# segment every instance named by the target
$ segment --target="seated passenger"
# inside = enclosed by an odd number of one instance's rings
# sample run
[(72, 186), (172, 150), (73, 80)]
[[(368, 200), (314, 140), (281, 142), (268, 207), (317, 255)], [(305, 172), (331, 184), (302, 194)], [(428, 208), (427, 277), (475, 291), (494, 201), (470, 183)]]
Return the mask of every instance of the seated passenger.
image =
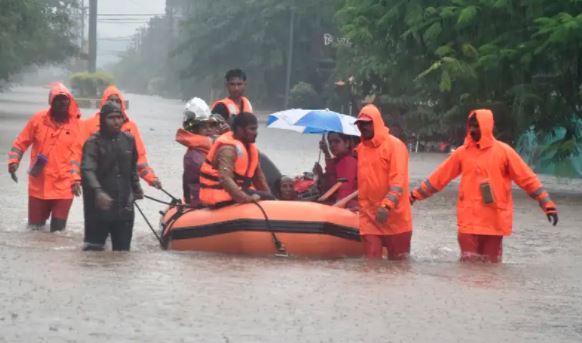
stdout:
[(295, 189), (295, 181), (291, 178), (284, 175), (275, 181), (274, 194), (277, 199), (282, 200), (289, 201), (293, 201), (298, 200), (298, 195)]
[[(320, 141), (320, 149), (324, 152), (326, 163), (325, 174), (320, 164), (316, 163), (313, 169), (314, 174), (318, 176), (318, 186), (322, 195), (335, 185), (338, 181), (343, 179), (343, 183), (339, 189), (329, 200), (329, 202), (335, 202), (348, 196), (357, 190), (357, 161), (353, 153), (353, 140), (352, 136), (332, 132), (328, 134), (327, 139), (329, 146), (329, 152), (324, 141)], [(351, 207), (357, 204), (355, 200), (347, 206)]]
[(211, 136), (216, 133), (217, 123), (211, 116), (209, 106), (201, 98), (192, 98), (186, 105), (184, 113), (183, 128), (178, 129), (176, 135), (176, 141), (188, 148), (183, 159), (183, 193), (184, 201), (192, 207), (200, 207), (201, 205), (199, 198), (200, 186), (200, 169), (212, 144)]

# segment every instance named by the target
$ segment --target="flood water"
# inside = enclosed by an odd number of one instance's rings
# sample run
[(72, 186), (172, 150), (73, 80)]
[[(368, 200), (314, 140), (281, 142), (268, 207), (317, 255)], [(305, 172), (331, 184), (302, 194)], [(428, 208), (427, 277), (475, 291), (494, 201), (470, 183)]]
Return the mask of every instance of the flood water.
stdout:
[[(456, 183), (427, 201), (415, 204), (412, 255), (410, 262), (370, 264), (363, 260), (320, 260), (240, 257), (215, 254), (162, 251), (142, 218), (137, 216), (131, 253), (84, 253), (80, 251), (82, 243), (82, 202), (77, 199), (72, 208), (67, 231), (51, 235), (46, 230), (32, 231), (26, 227), (27, 201), (26, 176), (28, 153), (18, 172), (20, 183), (14, 184), (8, 175), (5, 157), (0, 168), (0, 209), (0, 342), (393, 342), (582, 342), (582, 181), (542, 177), (560, 211), (560, 222), (557, 227), (550, 226), (539, 207), (520, 190), (515, 190), (514, 235), (504, 240), (504, 264), (496, 265), (458, 263), (455, 216)], [(181, 164), (184, 148), (173, 141), (176, 129), (181, 123), (183, 103), (177, 101), (148, 96), (130, 94), (130, 116), (137, 121), (147, 148), (150, 162), (167, 190), (179, 196), (181, 189)], [(284, 173), (292, 175), (311, 169), (317, 157), (317, 137), (264, 128), (264, 123), (259, 132), (258, 147), (271, 157)], [(46, 107), (48, 89), (19, 87), (0, 95), (0, 151), (7, 153), (13, 140), (32, 113)], [(446, 156), (437, 154), (411, 154), (411, 180), (415, 183), (425, 178)], [(141, 201), (150, 220), (157, 228), (161, 206), (150, 201)], [(163, 193), (144, 185), (146, 194), (163, 199)], [(84, 117), (95, 111), (84, 108)]]

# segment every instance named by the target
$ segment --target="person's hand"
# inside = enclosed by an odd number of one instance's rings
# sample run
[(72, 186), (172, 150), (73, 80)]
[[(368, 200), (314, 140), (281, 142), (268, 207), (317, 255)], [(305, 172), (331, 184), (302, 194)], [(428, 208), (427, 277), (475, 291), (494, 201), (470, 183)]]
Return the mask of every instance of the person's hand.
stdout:
[(10, 163), (8, 166), (8, 170), (10, 174), (13, 181), (17, 183), (18, 181), (18, 179), (16, 175), (16, 172), (18, 168), (18, 163)]
[(558, 213), (556, 209), (554, 208), (550, 208), (546, 209), (546, 215), (549, 222), (554, 226), (556, 226), (559, 220)]
[(388, 219), (389, 213), (388, 209), (384, 207), (379, 207), (376, 213), (376, 217), (375, 219), (378, 224), (382, 225), (386, 223)]
[(250, 196), (251, 202), (257, 202), (261, 200), (261, 196), (258, 194), (255, 193)]
[(320, 150), (324, 153), (325, 158), (331, 158), (331, 155), (328, 149), (327, 145), (323, 139), (321, 141), (320, 139), (319, 146)]
[(141, 188), (139, 189), (134, 191), (134, 197), (137, 201), (138, 200), (144, 199), (144, 192)]
[(78, 197), (79, 196), (82, 194), (82, 188), (80, 182), (74, 182), (72, 185), (72, 191), (74, 195)]
[(111, 208), (113, 201), (113, 200), (108, 194), (103, 191), (98, 191), (96, 194), (96, 205), (99, 209), (103, 210), (107, 210)]
[(316, 162), (313, 167), (312, 172), (319, 177), (321, 177), (324, 173), (323, 174), (323, 169), (319, 162)]
[(160, 180), (156, 178), (151, 184), (151, 186), (157, 189), (161, 189), (162, 187), (161, 181)]
[(8, 166), (8, 170), (11, 174), (16, 172), (18, 168), (18, 163), (10, 163)]

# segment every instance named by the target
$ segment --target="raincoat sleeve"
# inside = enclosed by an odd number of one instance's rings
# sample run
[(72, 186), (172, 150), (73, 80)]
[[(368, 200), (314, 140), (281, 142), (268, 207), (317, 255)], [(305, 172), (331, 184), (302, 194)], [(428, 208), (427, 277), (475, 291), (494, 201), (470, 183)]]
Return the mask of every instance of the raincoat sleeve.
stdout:
[(83, 147), (84, 143), (88, 140), (89, 136), (89, 132), (84, 121), (79, 121), (79, 133), (75, 145), (73, 149), (73, 157), (71, 161), (71, 166), (72, 180), (74, 183), (81, 182), (81, 164), (83, 152)]
[(508, 146), (505, 146), (507, 157), (507, 164), (508, 172), (512, 180), (532, 198), (538, 202), (541, 208), (547, 213), (557, 213), (557, 208), (555, 204), (537, 176), (525, 162), (517, 153), (515, 150)]
[(422, 182), (420, 186), (414, 188), (413, 192), (412, 192), (415, 199), (420, 200), (425, 199), (440, 191), (447, 186), (449, 182), (456, 178), (461, 172), (461, 160), (459, 155), (461, 150), (457, 150), (430, 175), (428, 179)]
[(393, 209), (398, 206), (404, 191), (407, 180), (408, 160), (408, 155), (406, 151), (397, 151), (401, 149), (395, 149), (391, 155), (389, 170), (389, 188), (387, 194), (382, 202), (382, 206), (388, 207), (389, 209)]
[(131, 182), (133, 193), (143, 193), (139, 180), (139, 178), (137, 168), (138, 155), (135, 143), (134, 139), (132, 161)]
[(134, 137), (135, 141), (138, 157), (137, 164), (137, 169), (139, 176), (143, 179), (150, 185), (158, 179), (153, 170), (149, 165), (146, 152), (145, 146), (138, 129), (135, 123), (132, 127), (133, 139)]
[(101, 190), (102, 187), (97, 177), (98, 159), (98, 148), (96, 140), (90, 139), (85, 143), (83, 147), (82, 160), (82, 164), (81, 168), (84, 187), (88, 187), (94, 191)]
[(16, 138), (8, 154), (9, 158), (8, 160), (8, 164), (19, 164), (22, 157), (24, 153), (27, 149), (32, 143), (34, 137), (35, 117), (34, 117), (28, 121), (26, 125)]

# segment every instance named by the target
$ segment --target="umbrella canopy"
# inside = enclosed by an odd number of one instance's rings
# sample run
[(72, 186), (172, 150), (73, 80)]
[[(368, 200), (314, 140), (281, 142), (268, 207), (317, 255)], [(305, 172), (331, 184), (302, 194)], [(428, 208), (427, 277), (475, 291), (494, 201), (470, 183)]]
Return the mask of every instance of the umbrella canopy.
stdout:
[(268, 120), (267, 127), (272, 128), (276, 128), (290, 130), (303, 133), (310, 133), (317, 134), (327, 132), (334, 132), (357, 136), (361, 135), (355, 124), (356, 118), (328, 110), (315, 110), (291, 109), (269, 115)]

